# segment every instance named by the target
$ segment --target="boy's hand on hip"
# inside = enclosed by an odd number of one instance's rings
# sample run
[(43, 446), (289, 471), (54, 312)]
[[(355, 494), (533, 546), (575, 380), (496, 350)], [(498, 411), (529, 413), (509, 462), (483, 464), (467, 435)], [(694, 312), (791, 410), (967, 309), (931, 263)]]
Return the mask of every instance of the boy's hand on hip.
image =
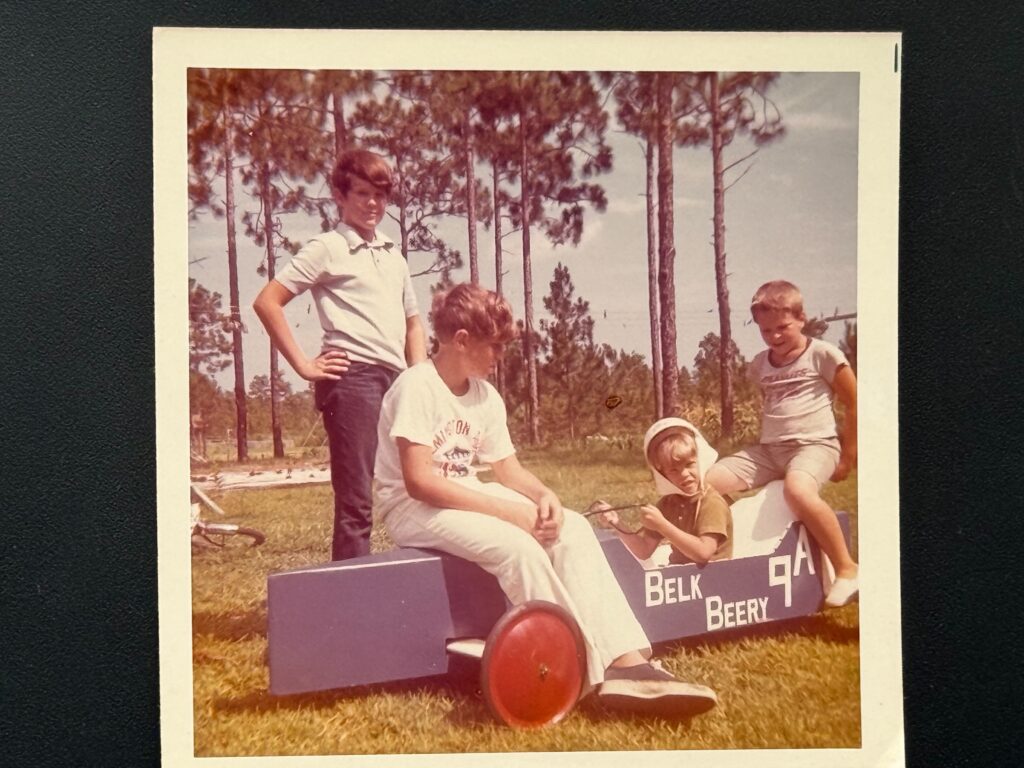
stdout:
[(337, 380), (346, 372), (350, 365), (347, 353), (341, 350), (334, 349), (326, 351), (307, 363), (303, 370), (297, 372), (307, 381), (329, 380)]

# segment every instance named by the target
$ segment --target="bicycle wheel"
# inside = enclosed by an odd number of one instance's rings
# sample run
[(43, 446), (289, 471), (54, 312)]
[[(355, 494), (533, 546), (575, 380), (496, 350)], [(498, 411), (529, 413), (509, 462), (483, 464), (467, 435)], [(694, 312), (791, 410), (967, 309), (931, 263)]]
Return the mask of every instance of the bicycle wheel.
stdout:
[(243, 546), (254, 547), (263, 543), (266, 537), (262, 532), (256, 529), (227, 523), (214, 523), (202, 522), (197, 527), (196, 531), (193, 535), (193, 542), (198, 537), (201, 541), (200, 546), (205, 545), (220, 548), (228, 546)]

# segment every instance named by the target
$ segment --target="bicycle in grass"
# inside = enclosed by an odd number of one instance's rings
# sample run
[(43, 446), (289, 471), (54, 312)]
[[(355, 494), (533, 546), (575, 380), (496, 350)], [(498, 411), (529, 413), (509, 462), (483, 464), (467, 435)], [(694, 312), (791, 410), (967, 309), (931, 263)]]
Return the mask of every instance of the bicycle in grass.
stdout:
[(191, 542), (193, 551), (216, 549), (255, 547), (265, 542), (266, 535), (258, 529), (227, 522), (214, 522), (201, 519), (201, 510), (203, 506), (225, 518), (225, 512), (204, 492), (193, 483), (190, 487), (191, 491)]

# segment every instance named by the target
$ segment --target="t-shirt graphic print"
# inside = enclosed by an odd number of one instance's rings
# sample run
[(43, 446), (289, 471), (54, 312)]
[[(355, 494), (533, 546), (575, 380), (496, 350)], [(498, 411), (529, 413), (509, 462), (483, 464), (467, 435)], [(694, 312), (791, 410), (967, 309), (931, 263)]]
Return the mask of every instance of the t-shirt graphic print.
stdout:
[(409, 497), (405, 487), (397, 441), (403, 439), (429, 448), (434, 471), (440, 476), (456, 481), (475, 477), (479, 463), (490, 464), (513, 455), (514, 449), (507, 427), (505, 406), (498, 392), (484, 379), (470, 379), (467, 393), (455, 395), (440, 377), (431, 361), (425, 361), (400, 374), (383, 400), (378, 430), (378, 451), (374, 470), (380, 507), (385, 512)]

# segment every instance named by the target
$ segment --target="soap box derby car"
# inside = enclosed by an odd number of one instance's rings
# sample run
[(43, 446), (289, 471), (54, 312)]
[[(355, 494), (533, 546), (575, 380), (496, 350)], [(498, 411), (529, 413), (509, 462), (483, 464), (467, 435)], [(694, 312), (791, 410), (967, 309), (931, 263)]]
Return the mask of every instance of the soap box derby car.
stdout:
[[(272, 573), (268, 578), (268, 639), (271, 694), (285, 695), (447, 674), (454, 656), (474, 656), (482, 660), (481, 689), (497, 718), (513, 726), (532, 726), (557, 721), (574, 706), (585, 678), (584, 655), (577, 627), (568, 614), (550, 603), (533, 602), (511, 609), (495, 578), (473, 563), (435, 551), (401, 548), (369, 556)], [(648, 561), (639, 561), (611, 532), (597, 530), (602, 547), (629, 603), (652, 644), (816, 613), (820, 608), (832, 576), (831, 566), (802, 524), (796, 522), (777, 481), (732, 505), (734, 528), (733, 558), (705, 564), (667, 564), (669, 548), (663, 544)], [(848, 543), (850, 537), (848, 516), (837, 513)]]

